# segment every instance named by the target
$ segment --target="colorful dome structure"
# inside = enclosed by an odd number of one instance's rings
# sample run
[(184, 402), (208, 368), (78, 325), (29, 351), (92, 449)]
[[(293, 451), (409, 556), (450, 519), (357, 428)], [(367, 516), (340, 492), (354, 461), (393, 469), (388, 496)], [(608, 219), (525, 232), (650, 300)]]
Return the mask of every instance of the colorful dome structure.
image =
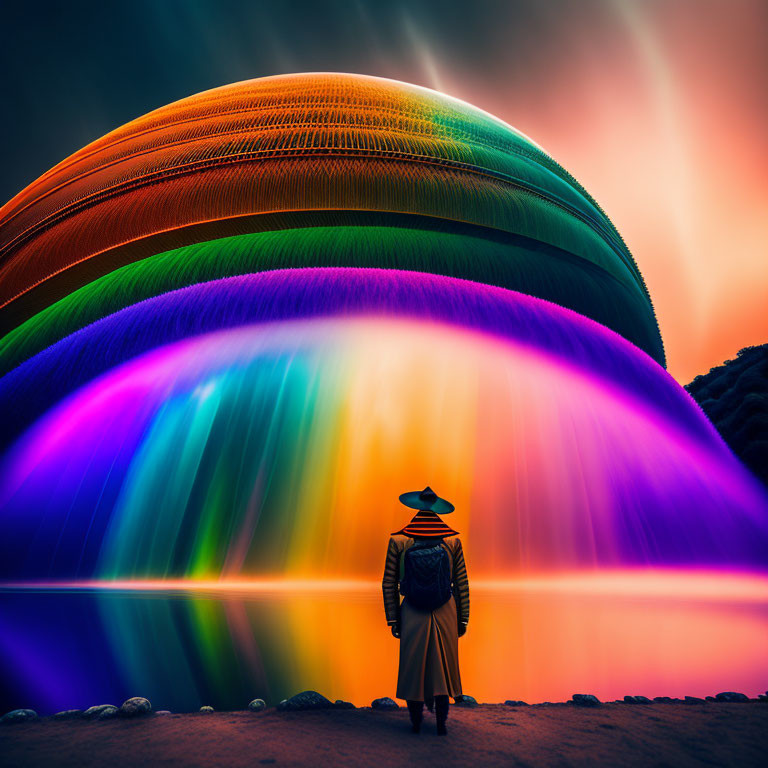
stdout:
[[(663, 347), (647, 291), (631, 255), (614, 227), (587, 192), (531, 140), (487, 113), (436, 92), (388, 80), (340, 74), (309, 74), (266, 78), (219, 88), (176, 102), (129, 123), (67, 158), (10, 201), (0, 212), (0, 318), (7, 327), (17, 325), (66, 298), (24, 333), (25, 341), (3, 347), (2, 371), (96, 318), (159, 293), (218, 278), (284, 268), (341, 267), (408, 269), (496, 285), (560, 304), (613, 329), (664, 365)], [(91, 284), (90, 295), (76, 292)]]

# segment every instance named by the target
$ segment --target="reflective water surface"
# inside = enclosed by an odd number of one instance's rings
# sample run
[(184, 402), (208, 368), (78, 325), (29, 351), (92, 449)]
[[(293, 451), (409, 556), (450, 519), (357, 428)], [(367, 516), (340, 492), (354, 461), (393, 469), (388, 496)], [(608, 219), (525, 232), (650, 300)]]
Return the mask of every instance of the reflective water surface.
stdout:
[[(0, 669), (3, 709), (30, 706), (42, 714), (101, 703), (119, 703), (129, 696), (146, 695), (157, 709), (188, 711), (207, 703), (218, 709), (243, 709), (253, 697), (262, 697), (271, 705), (307, 687), (365, 707), (375, 697), (395, 694), (398, 645), (385, 624), (379, 584), (370, 581), (353, 583), (316, 582), (309, 586), (217, 585), (180, 589), (151, 588), (7, 589), (0, 591)], [(616, 572), (594, 576), (473, 584), (470, 628), (459, 644), (463, 691), (489, 703), (518, 698), (532, 702), (565, 700), (575, 692), (590, 692), (607, 701), (627, 694), (701, 696), (724, 690), (741, 690), (753, 696), (765, 689), (768, 672), (768, 582), (764, 577), (718, 574)]]

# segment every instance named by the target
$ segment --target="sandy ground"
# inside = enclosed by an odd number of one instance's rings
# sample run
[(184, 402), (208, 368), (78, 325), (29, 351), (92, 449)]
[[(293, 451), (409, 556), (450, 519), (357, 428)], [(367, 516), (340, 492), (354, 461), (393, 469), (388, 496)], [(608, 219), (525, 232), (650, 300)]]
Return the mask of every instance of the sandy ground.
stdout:
[(206, 714), (155, 715), (135, 720), (116, 719), (102, 722), (41, 720), (37, 722), (0, 726), (0, 766), (255, 766), (266, 764), (289, 766), (399, 766), (419, 763), (446, 766), (645, 766), (764, 766), (768, 764), (768, 703), (708, 703), (704, 705), (664, 704), (643, 705), (607, 704), (593, 709), (564, 705), (513, 708), (502, 705), (482, 705), (476, 708), (450, 707), (447, 737), (436, 736), (433, 716), (427, 713), (420, 735), (411, 734), (407, 710), (383, 712), (369, 708), (281, 713), (271, 708), (261, 713), (229, 712)]

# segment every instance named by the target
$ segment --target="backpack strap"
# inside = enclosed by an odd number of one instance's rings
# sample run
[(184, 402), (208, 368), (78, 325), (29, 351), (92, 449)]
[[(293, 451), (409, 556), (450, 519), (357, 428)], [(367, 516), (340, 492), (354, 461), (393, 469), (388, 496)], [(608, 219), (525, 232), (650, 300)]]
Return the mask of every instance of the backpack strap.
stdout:
[(440, 544), (445, 548), (449, 555), (450, 559), (451, 583), (453, 580), (453, 562), (454, 554), (450, 547), (446, 543), (444, 538), (440, 538)]
[(405, 562), (404, 560), (406, 551), (415, 543), (415, 541), (410, 545), (404, 546), (400, 553), (399, 562), (399, 581), (403, 581), (404, 575)]

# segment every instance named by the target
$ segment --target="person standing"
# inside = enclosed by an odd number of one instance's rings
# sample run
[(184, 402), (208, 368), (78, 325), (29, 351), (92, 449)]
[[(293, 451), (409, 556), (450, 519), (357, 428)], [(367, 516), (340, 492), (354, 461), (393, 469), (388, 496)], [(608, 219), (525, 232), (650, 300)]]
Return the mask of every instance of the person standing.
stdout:
[(401, 503), (418, 511), (407, 525), (391, 534), (388, 545), (382, 586), (386, 619), (393, 635), (400, 640), (399, 663), (396, 697), (406, 700), (414, 734), (420, 732), (425, 701), (430, 710), (434, 707), (438, 734), (445, 735), (450, 696), (456, 697), (462, 694), (458, 654), (458, 638), (466, 632), (469, 616), (469, 585), (462, 545), (457, 532), (445, 524), (440, 516), (452, 512), (455, 507), (427, 486), (423, 491), (408, 492), (399, 496)]

